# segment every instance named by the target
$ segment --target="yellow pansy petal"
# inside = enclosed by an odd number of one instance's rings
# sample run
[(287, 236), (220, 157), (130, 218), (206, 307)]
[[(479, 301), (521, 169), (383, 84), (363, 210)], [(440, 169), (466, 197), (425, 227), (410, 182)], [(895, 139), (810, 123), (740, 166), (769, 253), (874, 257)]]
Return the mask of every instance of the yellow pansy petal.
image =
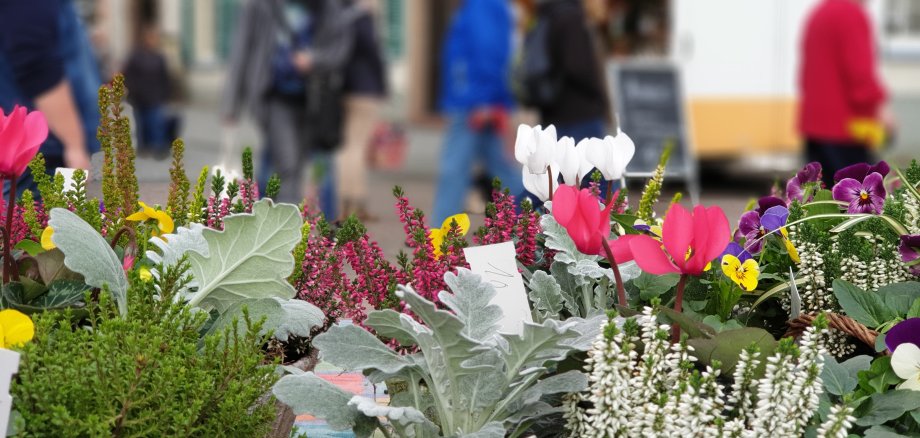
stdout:
[(12, 309), (0, 310), (0, 325), (3, 329), (3, 339), (4, 347), (13, 347), (22, 345), (31, 340), (34, 336), (34, 325), (31, 319), (23, 313)]
[(753, 259), (747, 259), (741, 266), (740, 280), (739, 284), (747, 291), (753, 291), (758, 286), (759, 268), (757, 262)]
[(125, 218), (129, 221), (140, 222), (145, 221), (150, 218), (149, 217), (143, 210), (132, 214)]
[(711, 270), (712, 264), (712, 262), (708, 262), (704, 269), (704, 271), (706, 271), (707, 272)]
[(443, 233), (447, 233), (450, 229), (452, 222), (456, 221), (461, 236), (466, 235), (469, 230), (470, 226), (470, 220), (468, 215), (464, 213), (454, 215), (447, 218), (442, 224), (441, 229)]
[(41, 247), (46, 250), (51, 250), (56, 247), (52, 240), (52, 237), (54, 232), (52, 228), (49, 226), (42, 231), (40, 238)]
[(723, 272), (726, 276), (734, 281), (738, 271), (741, 267), (740, 261), (737, 257), (727, 254), (722, 257), (721, 263), (721, 267)]
[(142, 210), (148, 217), (152, 217), (153, 214), (156, 210), (145, 203), (141, 201), (138, 201), (138, 205), (142, 208)]
[(4, 332), (2, 326), (0, 326), (0, 348), (4, 349), (7, 348), (4, 338)]
[(442, 255), (441, 246), (443, 242), (444, 233), (439, 229), (433, 229), (429, 231), (429, 240), (431, 243), (434, 251), (434, 255), (439, 258)]
[(146, 267), (141, 267), (139, 270), (139, 278), (143, 281), (149, 281), (153, 278), (151, 273), (149, 269)]
[(151, 215), (151, 218), (157, 220), (157, 224), (161, 234), (168, 234), (174, 232), (174, 222), (170, 216), (166, 212), (157, 210)]

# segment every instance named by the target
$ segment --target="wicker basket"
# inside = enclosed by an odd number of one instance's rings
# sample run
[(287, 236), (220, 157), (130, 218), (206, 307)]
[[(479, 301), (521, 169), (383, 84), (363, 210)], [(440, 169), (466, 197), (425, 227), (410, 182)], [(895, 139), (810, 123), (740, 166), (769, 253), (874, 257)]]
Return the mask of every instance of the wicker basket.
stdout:
[[(878, 332), (870, 329), (864, 325), (849, 317), (834, 313), (826, 313), (829, 327), (840, 331), (859, 340), (874, 349), (876, 344), (876, 340), (878, 336)], [(816, 315), (812, 314), (807, 314), (789, 321), (787, 331), (784, 337), (793, 337), (797, 338), (802, 335), (806, 328), (812, 325)]]

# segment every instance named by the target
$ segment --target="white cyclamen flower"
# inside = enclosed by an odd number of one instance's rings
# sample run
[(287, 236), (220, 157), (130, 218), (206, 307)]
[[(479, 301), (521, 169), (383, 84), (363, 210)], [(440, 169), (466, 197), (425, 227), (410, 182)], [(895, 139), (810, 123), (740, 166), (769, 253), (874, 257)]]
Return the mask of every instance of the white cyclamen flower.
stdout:
[[(545, 171), (543, 174), (534, 174), (530, 172), (526, 166), (522, 170), (522, 176), (524, 188), (530, 193), (537, 197), (541, 201), (546, 202), (549, 198), (551, 193), (555, 192), (559, 185), (558, 181), (559, 173), (558, 169), (552, 168), (551, 178)], [(552, 181), (552, 187), (549, 186)]]
[(577, 179), (580, 181), (586, 178), (590, 178), (592, 172), (595, 166), (587, 160), (587, 149), (592, 148), (593, 143), (603, 141), (596, 138), (586, 138), (579, 141), (576, 147), (576, 152), (579, 162), (577, 174)]
[(518, 127), (517, 136), (515, 142), (515, 157), (518, 162), (526, 166), (530, 173), (537, 174), (545, 174), (548, 166), (553, 162), (557, 139), (556, 128), (552, 125), (542, 130), (540, 126), (533, 127), (523, 124)]
[(582, 151), (576, 148), (574, 140), (570, 137), (562, 137), (555, 145), (554, 161), (551, 168), (558, 170), (562, 177), (565, 184), (573, 186), (580, 186), (579, 171), (583, 160)]
[(920, 347), (912, 343), (901, 343), (892, 354), (891, 359), (891, 367), (898, 377), (906, 380), (897, 387), (900, 389), (907, 389), (916, 391), (920, 391)]
[(622, 177), (628, 164), (631, 160), (635, 152), (635, 146), (632, 140), (624, 133), (618, 130), (616, 137), (608, 136), (602, 140), (598, 139), (593, 139), (589, 142), (585, 152), (585, 156), (588, 162), (601, 171), (605, 179), (609, 181), (618, 180)]

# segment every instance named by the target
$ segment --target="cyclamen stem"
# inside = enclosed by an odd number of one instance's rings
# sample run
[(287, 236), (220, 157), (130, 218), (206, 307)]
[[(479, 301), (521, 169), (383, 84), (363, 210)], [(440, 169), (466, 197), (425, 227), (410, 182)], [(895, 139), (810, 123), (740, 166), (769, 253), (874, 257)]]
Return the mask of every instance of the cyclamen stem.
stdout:
[(547, 166), (548, 182), (548, 189), (549, 187), (548, 196), (548, 200), (551, 201), (553, 200), (553, 186), (554, 184), (552, 171), (551, 166)]
[(625, 289), (619, 269), (609, 244), (606, 239), (602, 239), (602, 244), (609, 262), (614, 273), (617, 289), (618, 304), (623, 307), (628, 307), (628, 304), (626, 296)]
[(613, 199), (613, 192), (614, 194), (613, 184), (614, 184), (613, 180), (609, 180), (611, 181), (607, 181), (607, 185), (606, 202), (605, 204), (610, 204), (610, 203)]
[[(16, 194), (16, 177), (9, 178), (10, 183), (9, 192), (9, 198), (6, 207), (7, 214), (3, 240), (4, 248), (3, 283), (9, 282), (11, 275), (14, 281), (19, 281), (18, 268), (17, 270), (15, 261), (12, 258), (11, 248), (12, 238), (11, 240), (12, 222), (16, 204), (15, 202)], [(0, 179), (1, 184), (3, 179)]]
[[(688, 277), (686, 274), (681, 274), (677, 287), (674, 308), (675, 312), (682, 313), (682, 304), (684, 291)], [(680, 342), (680, 325), (675, 321), (672, 325), (671, 342), (676, 343)]]

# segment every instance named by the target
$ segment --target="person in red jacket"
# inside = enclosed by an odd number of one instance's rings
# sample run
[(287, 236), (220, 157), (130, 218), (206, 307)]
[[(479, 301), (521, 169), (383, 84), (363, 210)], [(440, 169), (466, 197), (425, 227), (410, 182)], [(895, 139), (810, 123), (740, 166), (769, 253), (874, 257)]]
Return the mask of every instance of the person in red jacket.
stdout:
[(806, 143), (806, 160), (821, 162), (825, 183), (830, 185), (837, 170), (852, 164), (869, 161), (876, 137), (865, 135), (865, 125), (883, 126), (883, 106), (886, 100), (886, 92), (879, 79), (871, 24), (862, 0), (823, 0), (812, 12), (806, 23), (801, 52), (799, 130)]

